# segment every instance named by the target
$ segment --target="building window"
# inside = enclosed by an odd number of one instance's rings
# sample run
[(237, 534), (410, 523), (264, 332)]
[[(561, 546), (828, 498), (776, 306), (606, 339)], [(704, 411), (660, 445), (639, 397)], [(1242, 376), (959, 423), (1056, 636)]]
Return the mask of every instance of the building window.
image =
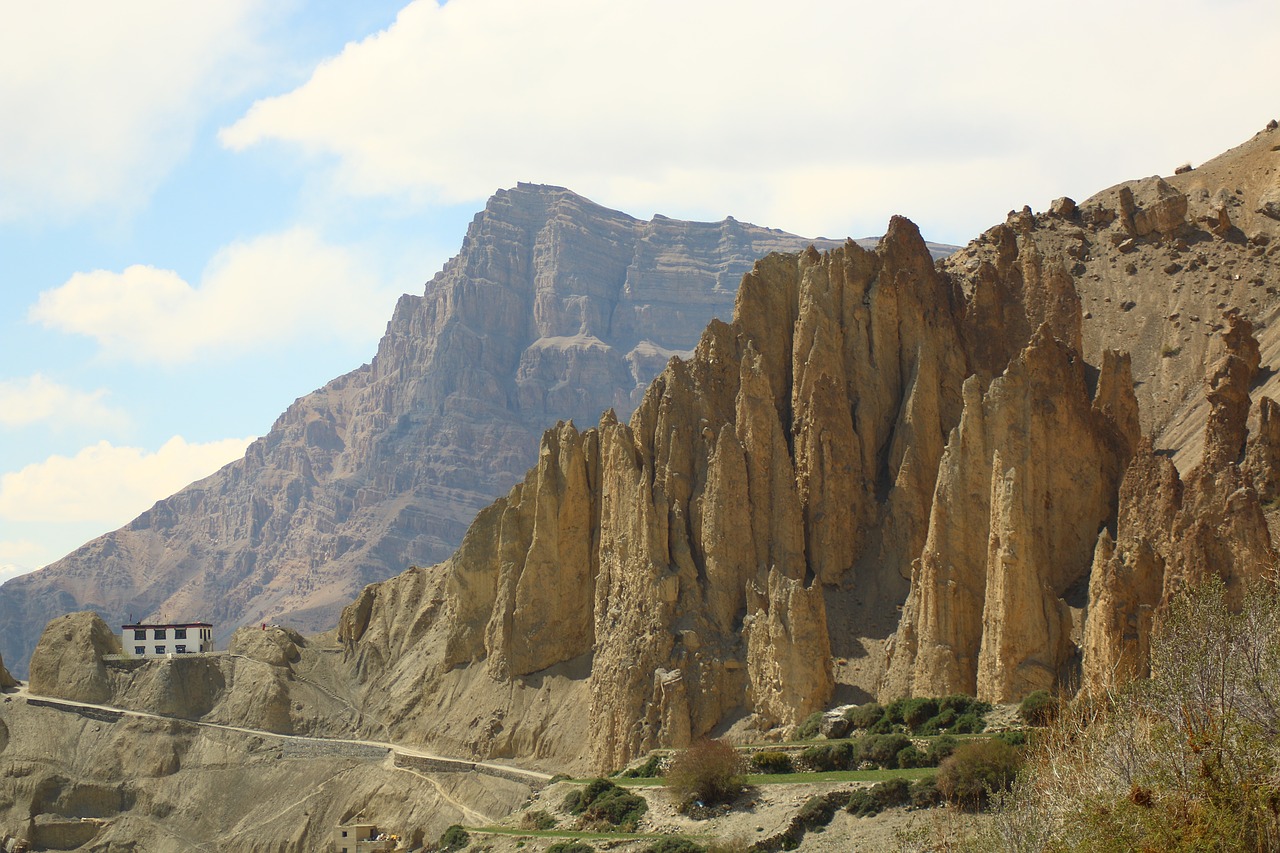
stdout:
[(166, 633), (166, 629), (162, 628), (156, 628), (154, 634), (154, 639), (158, 640), (162, 640), (167, 638)]
[(183, 640), (187, 639), (187, 632), (185, 628), (176, 628), (174, 631), (174, 640)]
[(156, 654), (166, 654), (166, 647), (163, 645), (157, 645), (156, 648)]
[(145, 646), (135, 646), (134, 653), (137, 655), (145, 655)]
[(180, 645), (175, 645), (175, 652), (179, 654), (185, 654), (187, 651), (186, 645), (178, 644)]
[(146, 633), (145, 629), (135, 629), (134, 632), (134, 637), (133, 637), (135, 641), (142, 640), (146, 640)]

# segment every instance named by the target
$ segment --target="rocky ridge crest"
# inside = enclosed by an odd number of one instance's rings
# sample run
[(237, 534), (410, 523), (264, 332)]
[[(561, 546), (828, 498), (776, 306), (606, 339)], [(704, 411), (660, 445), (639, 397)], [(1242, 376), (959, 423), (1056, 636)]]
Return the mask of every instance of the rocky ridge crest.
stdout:
[[(791, 723), (833, 698), (964, 691), (1004, 702), (1036, 689), (1065, 689), (1107, 662), (1125, 657), (1129, 633), (1103, 630), (1110, 611), (1132, 610), (1125, 585), (1106, 582), (1111, 543), (1128, 540), (1143, 484), (1179, 495), (1180, 506), (1161, 511), (1190, 539), (1172, 576), (1190, 581), (1210, 570), (1244, 578), (1275, 562), (1257, 490), (1275, 487), (1274, 403), (1258, 402), (1259, 439), (1246, 442), (1246, 422), (1271, 328), (1254, 338), (1276, 304), (1275, 223), (1236, 210), (1277, 174), (1272, 132), (1266, 132), (1194, 173), (1122, 184), (1079, 205), (1062, 198), (1041, 215), (1022, 209), (936, 268), (913, 225), (896, 218), (875, 253), (852, 246), (764, 258), (742, 282), (732, 324), (712, 322), (690, 360), (670, 363), (625, 426), (610, 414), (584, 433), (565, 423), (545, 435), (538, 466), (509, 495), (481, 513), (452, 560), (366, 589), (339, 624), (349, 659), (366, 683), (412, 684), (419, 695), (465, 697), (473, 727), (451, 722), (447, 704), (429, 698), (426, 712), (402, 696), (374, 700), (393, 717), (432, 715), (455, 746), (490, 754), (576, 755), (559, 729), (585, 733), (593, 766), (611, 768), (654, 746), (680, 744), (731, 725), (759, 728)], [(1192, 335), (1167, 304), (1195, 305), (1217, 298), (1220, 321)], [(551, 713), (532, 698), (554, 672), (575, 708)], [(1183, 488), (1175, 467), (1151, 449), (1163, 445), (1166, 453), (1205, 457)], [(1182, 342), (1179, 351), (1144, 346), (1156, 331)], [(1221, 180), (1239, 182), (1235, 192), (1202, 191)], [(1129, 586), (1165, 588), (1141, 572)], [(1198, 418), (1204, 429), (1191, 440), (1184, 429)], [(901, 605), (900, 625), (882, 624)]]
[(326, 630), (364, 584), (449, 557), (478, 510), (513, 486), (535, 462), (538, 436), (561, 417), (591, 422), (608, 406), (629, 415), (650, 380), (673, 355), (689, 353), (710, 318), (729, 315), (738, 281), (754, 260), (773, 250), (798, 250), (811, 242), (805, 238), (736, 221), (693, 223), (657, 216), (647, 222), (601, 207), (562, 188), (524, 184), (496, 194), (470, 225), (460, 253), (416, 295), (402, 296), (372, 361), (295, 402), (239, 461), (163, 500), (120, 530), (92, 541), (57, 563), (0, 587), (0, 651), (21, 674), (49, 615), (93, 608), (112, 621), (198, 619), (214, 622), (220, 647), (238, 625), (280, 620), (309, 631)]

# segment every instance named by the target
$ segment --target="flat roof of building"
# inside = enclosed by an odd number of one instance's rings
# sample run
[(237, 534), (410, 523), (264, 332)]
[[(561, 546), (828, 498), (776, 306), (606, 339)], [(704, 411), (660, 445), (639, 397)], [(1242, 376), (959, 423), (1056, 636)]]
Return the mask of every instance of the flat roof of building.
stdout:
[(201, 627), (212, 627), (212, 624), (207, 622), (192, 622), (188, 623), (147, 623), (127, 624), (122, 626), (122, 629), (176, 628)]

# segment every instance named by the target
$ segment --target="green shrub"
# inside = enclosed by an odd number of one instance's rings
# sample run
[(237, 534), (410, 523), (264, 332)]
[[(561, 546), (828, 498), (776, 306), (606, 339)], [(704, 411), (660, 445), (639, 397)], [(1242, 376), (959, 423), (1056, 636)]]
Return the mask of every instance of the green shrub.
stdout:
[(947, 708), (941, 710), (923, 725), (915, 730), (916, 735), (931, 735), (938, 734), (952, 727), (958, 718), (958, 714), (954, 708)]
[(990, 739), (971, 742), (958, 747), (940, 766), (937, 778), (938, 787), (948, 802), (966, 809), (980, 809), (986, 806), (989, 796), (1006, 790), (1011, 786), (1021, 762), (1017, 750), (1001, 740)]
[(546, 853), (595, 853), (595, 848), (587, 843), (576, 841), (562, 841), (553, 844), (548, 847)]
[(1028, 724), (1034, 726), (1046, 726), (1057, 717), (1058, 704), (1055, 698), (1046, 691), (1040, 690), (1027, 695), (1019, 705), (1019, 716)]
[(811, 714), (803, 721), (797, 727), (791, 736), (791, 740), (796, 741), (814, 739), (820, 732), (823, 713), (819, 711)]
[(954, 712), (958, 716), (963, 714), (970, 710), (971, 705), (975, 702), (974, 698), (963, 694), (954, 694), (943, 698), (939, 703), (940, 712), (949, 710)]
[(923, 726), (939, 712), (938, 700), (923, 698), (909, 700), (903, 705), (902, 716), (904, 724), (914, 731)]
[(662, 760), (660, 756), (656, 754), (651, 754), (647, 760), (642, 764), (636, 767), (625, 770), (618, 775), (623, 778), (654, 778), (662, 775)]
[(852, 764), (854, 756), (854, 747), (849, 741), (843, 741), (838, 743), (828, 744), (820, 744), (806, 748), (801, 755), (803, 761), (815, 770), (822, 772), (848, 769)]
[(565, 798), (563, 808), (571, 814), (581, 815), (588, 821), (601, 822), (621, 827), (634, 827), (647, 808), (647, 802), (641, 797), (628, 792), (606, 779), (598, 778), (587, 784), (584, 788), (572, 791)]
[(785, 774), (793, 772), (794, 767), (790, 756), (786, 752), (766, 750), (753, 754), (750, 759), (751, 766), (759, 772), (766, 774)]
[(455, 824), (448, 827), (441, 835), (438, 844), (438, 848), (443, 851), (447, 851), (460, 849), (468, 845), (470, 841), (469, 835), (461, 825)]
[(913, 744), (909, 744), (897, 753), (895, 762), (897, 767), (903, 769), (907, 769), (931, 766), (928, 762), (927, 754), (923, 753)]
[(869, 734), (887, 734), (895, 732), (899, 727), (892, 722), (886, 713), (880, 720), (865, 731)]
[(906, 698), (901, 698), (891, 702), (885, 709), (885, 716), (891, 723), (900, 725), (905, 723), (904, 716), (904, 712), (907, 704), (913, 700)]
[(909, 793), (910, 805), (914, 808), (928, 808), (940, 805), (943, 801), (943, 797), (937, 786), (936, 776), (929, 776), (913, 781), (910, 786)]
[(668, 836), (658, 840), (645, 849), (644, 853), (705, 853), (704, 848), (689, 839), (677, 836)]
[(667, 786), (676, 798), (677, 808), (683, 811), (696, 802), (708, 805), (721, 802), (730, 802), (743, 790), (744, 784), (739, 757), (733, 748), (719, 740), (702, 740), (677, 755), (672, 761), (665, 776)]
[(870, 735), (863, 738), (858, 755), (859, 762), (869, 762), (885, 769), (895, 769), (897, 765), (897, 754), (912, 743), (904, 734), (888, 734), (886, 735)]
[(942, 735), (934, 740), (929, 746), (927, 753), (928, 766), (938, 766), (955, 751), (959, 744), (957, 739), (949, 735)]
[(544, 831), (554, 828), (557, 822), (556, 819), (544, 810), (535, 810), (537, 811), (527, 812), (521, 819), (521, 827), (527, 829)]
[(844, 714), (844, 719), (851, 723), (853, 729), (869, 729), (881, 720), (885, 715), (884, 707), (875, 702), (870, 702), (847, 710)]
[(982, 717), (975, 712), (971, 710), (957, 718), (950, 730), (955, 733), (959, 734), (968, 733), (980, 733), (985, 729), (986, 725)]
[(851, 796), (846, 808), (851, 813), (858, 817), (873, 816), (887, 809), (907, 804), (910, 799), (908, 782), (903, 779), (893, 779), (878, 784), (868, 789), (860, 789)]
[(825, 795), (817, 795), (809, 798), (797, 813), (795, 821), (801, 824), (808, 829), (816, 829), (827, 826), (831, 821), (836, 811), (845, 806), (849, 795), (844, 792), (835, 792)]
[(995, 737), (1007, 743), (1011, 746), (1018, 747), (1026, 745), (1028, 741), (1027, 731), (1019, 730), (1009, 730), (995, 735)]

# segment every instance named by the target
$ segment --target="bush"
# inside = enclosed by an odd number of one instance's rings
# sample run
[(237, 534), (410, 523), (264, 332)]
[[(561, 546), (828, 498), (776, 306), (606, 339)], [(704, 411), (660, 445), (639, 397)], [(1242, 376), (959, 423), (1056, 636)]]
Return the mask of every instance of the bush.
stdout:
[(448, 827), (441, 835), (438, 844), (438, 848), (445, 851), (461, 849), (469, 844), (470, 840), (469, 835), (461, 825), (455, 824)]
[(938, 787), (948, 802), (960, 807), (973, 810), (984, 808), (990, 796), (1008, 789), (1012, 784), (1021, 762), (1019, 752), (998, 738), (967, 743), (959, 747), (940, 765), (937, 781)]
[(935, 739), (930, 745), (927, 752), (928, 766), (938, 766), (948, 757), (952, 754), (959, 745), (959, 740), (949, 735), (944, 735)]
[(1028, 744), (1028, 737), (1026, 732), (1021, 730), (1009, 730), (995, 735), (995, 737), (1014, 747), (1020, 747)]
[(906, 701), (902, 709), (902, 717), (904, 724), (914, 731), (923, 726), (939, 712), (938, 702), (933, 699), (919, 698)]
[(881, 720), (885, 715), (884, 707), (875, 702), (870, 702), (847, 710), (844, 714), (844, 719), (851, 723), (853, 729), (869, 729)]
[(754, 769), (764, 774), (785, 774), (793, 772), (794, 768), (791, 758), (787, 753), (779, 751), (771, 751), (767, 750), (752, 754), (750, 762)]
[(951, 728), (951, 731), (958, 734), (969, 733), (981, 733), (986, 727), (985, 721), (976, 712), (971, 710), (960, 716)]
[(907, 769), (931, 766), (928, 762), (927, 754), (920, 752), (918, 748), (913, 744), (909, 744), (897, 753), (896, 758), (896, 764), (898, 768)]
[(889, 734), (895, 732), (899, 727), (892, 722), (886, 713), (878, 722), (865, 731), (869, 734)]
[(565, 798), (563, 808), (571, 814), (581, 815), (588, 821), (601, 822), (620, 827), (633, 827), (647, 810), (647, 803), (643, 798), (628, 792), (606, 779), (594, 779), (582, 789), (571, 791)]
[(563, 841), (552, 844), (548, 847), (546, 853), (595, 853), (595, 848), (592, 846), (583, 842), (575, 841)]
[(636, 767), (625, 770), (618, 775), (623, 778), (654, 778), (662, 775), (662, 760), (660, 756), (656, 754), (651, 754), (647, 760), (642, 764)]
[(895, 769), (897, 765), (897, 756), (905, 748), (911, 745), (911, 741), (905, 735), (899, 734), (865, 736), (862, 741), (858, 756), (859, 762), (869, 762), (885, 769)]
[(817, 737), (821, 730), (821, 724), (823, 717), (823, 713), (819, 711), (813, 713), (800, 723), (792, 734), (790, 739), (793, 741), (808, 740)]
[(1096, 700), (1082, 697), (1060, 707), (1057, 720), (1032, 734), (1027, 767), (991, 824), (997, 838), (1036, 831), (1058, 850), (1101, 851), (1140, 850), (1259, 853), (1280, 850), (1280, 757), (1276, 737), (1280, 722), (1280, 598), (1271, 566), (1250, 566), (1268, 580), (1231, 589), (1211, 573), (1208, 583), (1173, 597), (1150, 637), (1150, 675)]
[(885, 709), (885, 716), (891, 723), (900, 725), (904, 723), (904, 711), (908, 703), (914, 700), (905, 698), (901, 698), (891, 702)]
[(816, 829), (827, 826), (831, 821), (836, 811), (845, 806), (849, 796), (846, 792), (834, 792), (829, 794), (810, 797), (802, 806), (796, 816), (795, 820), (807, 829)]
[(914, 808), (928, 808), (940, 805), (943, 801), (943, 796), (937, 785), (936, 776), (929, 776), (917, 780), (911, 783), (909, 791), (909, 803)]
[(878, 784), (868, 789), (857, 790), (851, 797), (845, 809), (858, 817), (873, 816), (887, 809), (907, 804), (909, 800), (909, 783), (903, 779), (893, 779)]
[(738, 755), (732, 747), (718, 740), (702, 740), (677, 755), (672, 761), (666, 774), (666, 785), (676, 798), (677, 808), (683, 811), (698, 801), (707, 805), (720, 802), (730, 802), (739, 795), (744, 786)]
[(802, 760), (816, 771), (835, 771), (848, 769), (852, 765), (854, 754), (854, 749), (852, 744), (846, 741), (841, 743), (816, 745), (805, 749), (801, 754)]
[(1037, 726), (1046, 726), (1057, 716), (1058, 702), (1046, 691), (1040, 690), (1027, 695), (1020, 704), (1018, 711), (1020, 716), (1028, 725)]
[(658, 840), (645, 849), (644, 853), (705, 853), (704, 848), (689, 839), (677, 836), (668, 836)]
[(957, 712), (951, 707), (940, 711), (924, 724), (915, 730), (916, 735), (933, 735), (938, 734), (952, 727), (958, 718)]
[(556, 819), (543, 809), (525, 813), (521, 819), (521, 827), (527, 829), (544, 831), (554, 828), (557, 822)]

